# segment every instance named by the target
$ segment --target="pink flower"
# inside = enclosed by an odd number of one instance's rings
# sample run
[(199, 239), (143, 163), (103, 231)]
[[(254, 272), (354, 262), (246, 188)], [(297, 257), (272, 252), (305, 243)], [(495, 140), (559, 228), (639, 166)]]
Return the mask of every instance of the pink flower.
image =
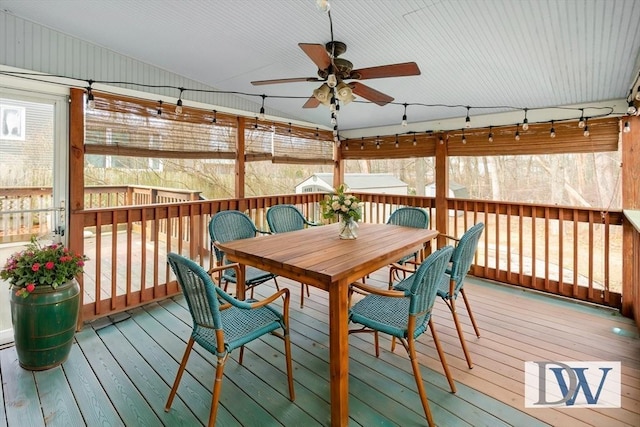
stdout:
[(85, 265), (84, 261), (80, 260), (77, 262), (77, 265), (81, 267)]
[(54, 262), (53, 261), (49, 261), (45, 264), (45, 268), (49, 270), (52, 270), (55, 266)]
[(35, 272), (39, 271), (40, 267), (40, 264), (38, 263), (34, 263), (31, 269)]
[(25, 288), (26, 288), (27, 292), (31, 293), (32, 292), (35, 290), (35, 285), (34, 283), (31, 283), (27, 284)]

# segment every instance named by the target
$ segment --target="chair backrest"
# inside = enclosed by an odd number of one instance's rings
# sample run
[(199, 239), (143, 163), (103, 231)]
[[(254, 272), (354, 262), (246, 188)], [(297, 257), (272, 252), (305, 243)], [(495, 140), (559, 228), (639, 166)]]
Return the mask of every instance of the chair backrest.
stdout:
[(281, 204), (270, 207), (267, 211), (266, 218), (271, 232), (276, 233), (280, 233), (293, 231), (303, 229), (306, 222), (304, 217), (300, 211), (296, 206), (289, 204)]
[(429, 228), (429, 214), (424, 209), (412, 207), (403, 207), (395, 210), (388, 219), (387, 224), (397, 225), (416, 228)]
[(457, 294), (461, 287), (473, 261), (477, 248), (480, 237), (484, 229), (484, 223), (478, 223), (465, 232), (455, 247), (451, 260), (451, 271), (450, 278), (456, 282), (456, 284), (454, 292)]
[[(219, 212), (213, 216), (209, 224), (209, 230), (212, 246), (214, 242), (224, 243), (229, 241), (255, 237), (258, 231), (255, 225), (249, 216), (240, 211), (234, 210), (228, 210)], [(225, 254), (214, 246), (214, 249), (217, 261), (221, 262)]]
[[(422, 262), (413, 276), (412, 286), (409, 290), (411, 294), (411, 299), (409, 309), (409, 314), (418, 316), (416, 324), (417, 328), (426, 327), (435, 301), (439, 285), (444, 279), (444, 273), (454, 250), (453, 246), (444, 246), (431, 254)], [(422, 330), (417, 332), (421, 333)]]
[(189, 308), (194, 325), (194, 331), (201, 327), (217, 329), (222, 329), (222, 321), (220, 313), (220, 305), (217, 297), (216, 286), (211, 278), (203, 268), (196, 263), (178, 254), (172, 252), (168, 254), (168, 261), (172, 269), (175, 274)]

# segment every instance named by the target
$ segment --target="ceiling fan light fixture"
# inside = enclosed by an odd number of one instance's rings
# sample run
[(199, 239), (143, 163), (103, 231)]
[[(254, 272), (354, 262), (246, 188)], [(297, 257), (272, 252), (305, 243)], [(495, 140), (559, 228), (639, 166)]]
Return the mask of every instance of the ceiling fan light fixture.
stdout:
[(331, 90), (328, 85), (325, 83), (318, 88), (313, 91), (313, 95), (318, 101), (324, 105), (328, 106), (330, 104), (331, 94)]
[(345, 104), (352, 101), (354, 98), (351, 87), (347, 84), (343, 82), (340, 82), (336, 87), (335, 92), (336, 90), (336, 97)]
[(336, 75), (333, 73), (332, 73), (327, 76), (327, 82), (326, 82), (329, 87), (332, 88), (336, 87), (338, 83)]

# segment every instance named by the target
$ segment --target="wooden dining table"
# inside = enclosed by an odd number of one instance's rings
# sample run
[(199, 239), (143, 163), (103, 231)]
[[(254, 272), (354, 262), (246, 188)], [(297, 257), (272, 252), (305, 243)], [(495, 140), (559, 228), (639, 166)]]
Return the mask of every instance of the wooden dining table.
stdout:
[(229, 260), (241, 264), (237, 293), (239, 299), (244, 299), (244, 266), (253, 266), (327, 291), (329, 298), (329, 329), (331, 426), (347, 426), (349, 415), (348, 404), (349, 400), (348, 381), (349, 369), (348, 334), (348, 292), (350, 284), (360, 280), (367, 275), (420, 249), (438, 235), (438, 231), (383, 224), (360, 223), (357, 240), (340, 240), (338, 224), (307, 228), (302, 230), (220, 243), (216, 242), (217, 247), (224, 252)]

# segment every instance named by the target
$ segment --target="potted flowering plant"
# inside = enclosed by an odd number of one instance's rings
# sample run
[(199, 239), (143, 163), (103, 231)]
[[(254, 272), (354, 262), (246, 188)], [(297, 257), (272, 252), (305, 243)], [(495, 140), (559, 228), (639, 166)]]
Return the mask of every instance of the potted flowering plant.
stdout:
[(337, 215), (340, 220), (340, 238), (345, 239), (355, 239), (357, 236), (357, 222), (361, 217), (361, 209), (363, 205), (357, 197), (345, 193), (345, 185), (340, 185), (334, 194), (328, 195), (320, 202), (324, 218), (331, 219)]
[(34, 370), (47, 369), (61, 364), (67, 357), (70, 351), (77, 324), (80, 295), (80, 288), (75, 278), (83, 272), (86, 256), (72, 253), (60, 243), (42, 245), (34, 235), (25, 249), (10, 256), (0, 273), (0, 278), (9, 282), (11, 289), (11, 312), (14, 334), (14, 339), (20, 365), (24, 368)]

